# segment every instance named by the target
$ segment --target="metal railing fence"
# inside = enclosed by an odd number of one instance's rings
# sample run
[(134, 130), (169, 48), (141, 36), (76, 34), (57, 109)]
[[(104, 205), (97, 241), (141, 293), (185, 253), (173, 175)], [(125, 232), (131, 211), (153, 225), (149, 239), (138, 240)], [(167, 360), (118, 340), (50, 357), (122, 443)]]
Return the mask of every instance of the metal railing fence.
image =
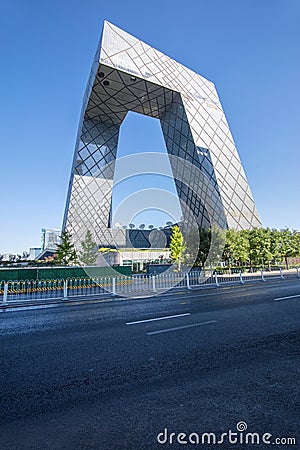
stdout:
[(242, 285), (248, 282), (258, 281), (265, 282), (272, 279), (300, 278), (299, 268), (284, 270), (280, 269), (276, 271), (269, 271), (259, 270), (255, 272), (224, 273), (220, 274), (212, 270), (208, 270), (173, 273), (163, 273), (156, 275), (137, 275), (112, 277), (70, 278), (66, 279), (40, 280), (0, 281), (0, 300), (2, 296), (2, 306), (10, 302), (16, 302), (42, 300), (72, 299), (86, 297), (97, 296), (107, 294), (114, 296), (120, 295), (125, 296), (152, 295), (156, 293), (160, 293), (175, 288), (185, 288), (190, 289), (240, 283)]

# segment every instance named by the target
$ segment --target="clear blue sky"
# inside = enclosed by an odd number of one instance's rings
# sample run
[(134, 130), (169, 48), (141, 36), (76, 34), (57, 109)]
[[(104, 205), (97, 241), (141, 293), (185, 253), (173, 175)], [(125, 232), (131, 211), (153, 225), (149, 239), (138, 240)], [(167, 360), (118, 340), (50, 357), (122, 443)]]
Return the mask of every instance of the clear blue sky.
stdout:
[[(264, 226), (300, 228), (299, 196), (300, 192), (300, 151), (299, 95), (300, 77), (300, 2), (296, 0), (187, 0), (183, 2), (175, 0), (130, 1), (60, 0), (5, 0), (1, 2), (0, 21), (1, 59), (0, 85), (1, 104), (1, 197), (0, 252), (19, 252), (39, 244), (41, 227), (60, 227), (62, 219), (82, 99), (94, 53), (101, 33), (104, 18), (108, 20), (209, 79), (215, 83), (230, 126)], [(124, 145), (133, 149), (135, 141), (141, 142), (148, 124), (144, 128), (140, 127), (124, 139)], [(147, 136), (147, 150), (157, 151), (161, 143), (156, 132)]]

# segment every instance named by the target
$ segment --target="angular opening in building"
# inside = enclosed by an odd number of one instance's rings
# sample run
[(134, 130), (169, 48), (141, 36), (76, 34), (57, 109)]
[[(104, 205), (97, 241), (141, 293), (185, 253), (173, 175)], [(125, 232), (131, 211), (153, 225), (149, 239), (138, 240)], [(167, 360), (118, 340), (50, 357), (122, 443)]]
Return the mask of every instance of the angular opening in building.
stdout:
[[(179, 222), (182, 213), (168, 157), (167, 150), (159, 120), (154, 118), (129, 111), (125, 118), (120, 129), (112, 197), (110, 228), (117, 228), (140, 229), (141, 224), (144, 230), (158, 229), (167, 226), (167, 222)], [(157, 152), (163, 156), (159, 160), (159, 173), (149, 173), (149, 156), (151, 152), (155, 152), (157, 159)], [(129, 164), (131, 170), (127, 171)]]

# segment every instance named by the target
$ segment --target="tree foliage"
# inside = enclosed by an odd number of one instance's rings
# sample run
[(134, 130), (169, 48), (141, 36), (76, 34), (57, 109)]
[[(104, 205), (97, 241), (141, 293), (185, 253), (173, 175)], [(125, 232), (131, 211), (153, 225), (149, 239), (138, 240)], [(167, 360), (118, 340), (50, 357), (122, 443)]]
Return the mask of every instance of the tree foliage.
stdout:
[(86, 233), (84, 241), (81, 241), (81, 245), (82, 249), (79, 253), (79, 258), (81, 262), (85, 265), (89, 266), (94, 264), (96, 262), (97, 258), (97, 248), (96, 244), (93, 240), (91, 231), (89, 229)]
[[(233, 229), (226, 230), (226, 241), (224, 251), (222, 248), (222, 243), (224, 244), (223, 234), (224, 230), (219, 230), (220, 236), (218, 240), (218, 232), (213, 234), (211, 229), (192, 228), (188, 231), (185, 237), (186, 242), (185, 261), (194, 265), (203, 267), (208, 263), (210, 258), (214, 261), (223, 260), (228, 265), (240, 265), (250, 264), (250, 266), (270, 266), (271, 263), (285, 263), (286, 268), (288, 268), (288, 258), (300, 256), (300, 232), (287, 229), (278, 230), (267, 228), (255, 228), (251, 230), (241, 230), (237, 231)], [(215, 244), (216, 239), (221, 242), (214, 245), (214, 249), (211, 248), (212, 242), (212, 238)]]
[(255, 265), (261, 265), (263, 266), (268, 263), (273, 259), (273, 255), (271, 251), (271, 230), (268, 228), (255, 228), (249, 231), (250, 257), (250, 265), (254, 264)]
[(77, 255), (75, 247), (73, 243), (72, 242), (72, 237), (70, 233), (66, 230), (62, 232), (61, 237), (60, 235), (61, 240), (60, 244), (56, 244), (57, 249), (56, 250), (55, 259), (55, 263), (59, 265), (67, 265), (76, 264), (77, 262)]
[(198, 255), (199, 249), (199, 231), (198, 227), (193, 227), (188, 230), (185, 235), (185, 241), (184, 262), (188, 265), (197, 264)]
[(229, 266), (232, 260), (236, 261), (240, 264), (244, 263), (249, 261), (250, 253), (250, 249), (249, 234), (248, 230), (243, 230), (237, 233), (234, 229), (230, 229), (226, 231), (226, 242), (223, 254), (223, 257)]
[(177, 266), (178, 270), (180, 270), (182, 261), (184, 256), (185, 246), (184, 239), (180, 229), (176, 224), (172, 229), (171, 237), (170, 238), (171, 260), (175, 262)]
[[(192, 264), (196, 266), (200, 266), (204, 268), (205, 263), (210, 265), (221, 259), (224, 245), (225, 237), (224, 235), (225, 231), (215, 227), (209, 229), (194, 227), (187, 232), (186, 237), (186, 242), (185, 259), (188, 264)], [(212, 238), (213, 240), (213, 248), (212, 245)]]
[(284, 260), (286, 268), (288, 269), (288, 257), (295, 257), (300, 255), (300, 233), (294, 230), (292, 231), (287, 228), (279, 231), (277, 230), (272, 230), (271, 246), (274, 258), (281, 261)]
[(292, 231), (288, 229), (279, 230), (267, 228), (255, 228), (251, 230), (244, 230), (238, 231), (231, 229), (226, 231), (226, 243), (223, 255), (223, 258), (229, 266), (232, 263), (238, 263), (263, 266), (268, 265), (272, 262), (276, 262), (280, 263), (284, 261), (287, 269), (288, 267), (288, 258), (293, 257), (300, 256), (300, 233), (297, 231)]
[(200, 242), (199, 240), (198, 254), (196, 262), (197, 264), (202, 266), (203, 267), (206, 260), (208, 256), (211, 244), (211, 230), (209, 229), (200, 228), (199, 231), (199, 236)]

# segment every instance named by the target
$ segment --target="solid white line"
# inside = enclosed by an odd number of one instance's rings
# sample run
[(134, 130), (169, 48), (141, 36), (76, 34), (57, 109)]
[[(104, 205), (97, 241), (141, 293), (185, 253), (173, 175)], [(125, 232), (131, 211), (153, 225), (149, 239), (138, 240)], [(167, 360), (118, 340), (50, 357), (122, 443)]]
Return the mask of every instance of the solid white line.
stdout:
[[(222, 287), (222, 290), (227, 292), (222, 292), (221, 290), (213, 292), (214, 293), (202, 293), (201, 290), (191, 289), (193, 290), (191, 291), (196, 293), (193, 295), (186, 295), (185, 294), (184, 299), (195, 298), (195, 299), (200, 298), (211, 296), (219, 296), (223, 294), (227, 295), (229, 291), (233, 289), (232, 288), (236, 289), (232, 292), (236, 294), (240, 292), (249, 292), (249, 295), (253, 295), (249, 288), (249, 290), (245, 289), (245, 287), (253, 287), (253, 285), (251, 285), (251, 286), (247, 284), (242, 287), (236, 286), (229, 286), (231, 287), (219, 285)], [(165, 294), (160, 296), (162, 298), (169, 296), (171, 297), (174, 294)], [(174, 300), (183, 300), (183, 298), (175, 297), (171, 298)], [(179, 292), (181, 293), (179, 294), (184, 294), (187, 292)], [(268, 286), (264, 285), (263, 287), (264, 289)], [(176, 297), (179, 293), (175, 293)]]
[(191, 315), (191, 313), (185, 313), (181, 314), (169, 316), (166, 316), (162, 317), (149, 319), (137, 321), (131, 322), (126, 323), (126, 325), (130, 325), (144, 323), (149, 322), (162, 320), (175, 318), (185, 316)]
[(279, 298), (275, 298), (274, 301), (277, 301), (289, 299), (300, 297), (300, 295), (293, 295), (291, 296), (283, 297)]
[(21, 306), (12, 306), (8, 308), (5, 309), (5, 312), (24, 311), (29, 310), (41, 309), (54, 308), (60, 306), (60, 304), (52, 304), (48, 305), (44, 304), (43, 305), (39, 305)]
[(192, 324), (178, 327), (161, 330), (150, 332), (145, 333), (148, 335), (153, 335), (158, 334), (165, 333), (178, 330), (185, 329), (193, 327), (206, 325), (218, 322), (214, 320), (210, 321), (204, 322)]

